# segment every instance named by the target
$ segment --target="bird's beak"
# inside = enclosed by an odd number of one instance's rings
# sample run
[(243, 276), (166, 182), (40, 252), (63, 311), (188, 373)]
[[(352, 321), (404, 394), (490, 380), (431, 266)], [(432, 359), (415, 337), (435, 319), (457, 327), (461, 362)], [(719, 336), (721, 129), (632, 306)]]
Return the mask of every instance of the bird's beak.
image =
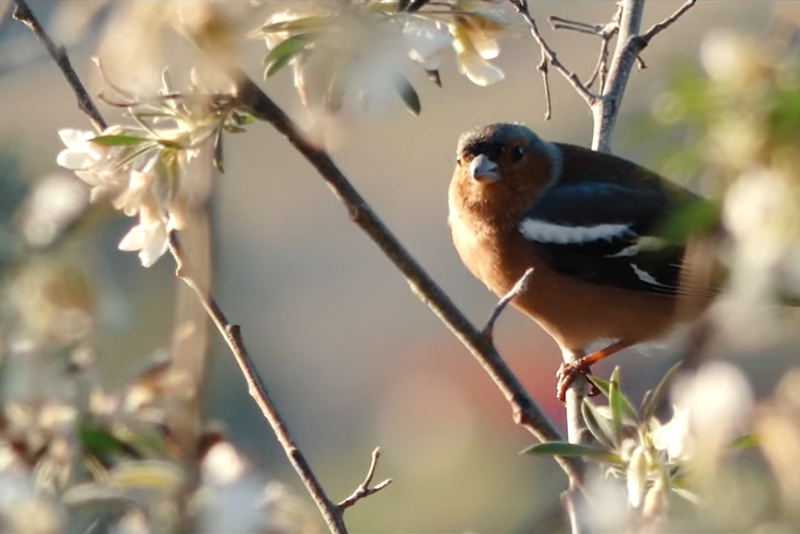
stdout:
[(481, 182), (485, 182), (489, 183), (494, 182), (500, 179), (500, 174), (498, 165), (484, 154), (480, 154), (471, 160), (469, 167), (469, 172), (472, 179)]

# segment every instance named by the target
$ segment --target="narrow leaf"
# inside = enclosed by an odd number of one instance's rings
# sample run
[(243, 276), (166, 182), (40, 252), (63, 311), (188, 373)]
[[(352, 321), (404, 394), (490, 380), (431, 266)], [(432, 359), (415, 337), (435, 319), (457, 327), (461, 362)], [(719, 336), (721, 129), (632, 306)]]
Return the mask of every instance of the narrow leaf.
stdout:
[(223, 130), (219, 129), (215, 137), (214, 141), (213, 164), (216, 169), (222, 174), (224, 174), (223, 153)]
[(306, 33), (293, 36), (279, 44), (266, 55), (262, 63), (265, 67), (264, 78), (267, 79), (284, 67), (294, 58), (312, 44), (317, 34)]
[(287, 32), (291, 33), (304, 32), (311, 30), (317, 29), (327, 22), (326, 17), (322, 16), (312, 16), (268, 24), (255, 31), (250, 34), (251, 37), (261, 37), (266, 34)]
[(416, 117), (421, 113), (421, 104), (420, 99), (416, 91), (405, 76), (397, 74), (395, 87), (406, 106)]
[(240, 111), (233, 111), (231, 114), (231, 119), (239, 126), (244, 126), (252, 124), (255, 122), (255, 118), (251, 115), (247, 113)]
[(534, 454), (573, 457), (591, 457), (593, 458), (604, 457), (608, 455), (608, 451), (587, 445), (555, 441), (553, 442), (539, 443), (531, 446), (523, 450), (520, 454)]
[(647, 421), (652, 418), (658, 406), (665, 395), (672, 380), (672, 379), (682, 364), (682, 361), (679, 361), (665, 373), (661, 380), (651, 394), (646, 397), (641, 408), (642, 420)]
[(612, 421), (616, 443), (621, 443), (622, 437), (622, 408), (623, 402), (621, 399), (622, 395), (619, 389), (619, 366), (616, 366), (611, 376), (608, 393), (609, 406), (611, 410)]
[(146, 141), (150, 141), (150, 139), (138, 136), (120, 134), (118, 135), (102, 135), (91, 138), (90, 141), (101, 145), (110, 146), (134, 146)]
[[(619, 396), (623, 406), (621, 406), (623, 418), (626, 417), (637, 423), (639, 422), (639, 416), (631, 401), (616, 387)], [(611, 405), (610, 399), (612, 383), (596, 376), (590, 376), (589, 379), (601, 392), (605, 396), (609, 399), (609, 405)]]
[(111, 432), (99, 425), (91, 421), (83, 419), (79, 424), (77, 430), (77, 436), (80, 443), (85, 450), (93, 454), (100, 456), (105, 456), (113, 454), (122, 454), (137, 458), (141, 457), (140, 453), (133, 447), (114, 436)]
[(590, 431), (598, 441), (608, 446), (612, 446), (616, 445), (613, 427), (610, 420), (600, 413), (596, 406), (588, 399), (584, 399), (581, 409), (583, 418), (587, 426)]

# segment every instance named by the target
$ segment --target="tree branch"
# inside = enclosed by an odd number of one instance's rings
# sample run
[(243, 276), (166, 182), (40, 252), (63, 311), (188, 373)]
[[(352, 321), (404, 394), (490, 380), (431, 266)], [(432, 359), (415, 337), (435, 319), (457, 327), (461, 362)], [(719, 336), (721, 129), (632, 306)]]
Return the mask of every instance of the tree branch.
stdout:
[(609, 75), (607, 88), (592, 108), (594, 120), (593, 143), (592, 148), (601, 152), (610, 152), (615, 126), (630, 73), (636, 63), (642, 69), (644, 64), (639, 55), (655, 36), (672, 25), (696, 4), (696, 0), (688, 0), (674, 13), (662, 22), (655, 25), (642, 35), (639, 35), (645, 0), (625, 0), (622, 4), (622, 16), (620, 24), (620, 32)]
[[(176, 274), (196, 295), (205, 312), (220, 332), (231, 350), (248, 384), (248, 391), (253, 398), (272, 428), (288, 459), (295, 469), (311, 495), (331, 531), (336, 534), (346, 534), (347, 530), (342, 515), (343, 510), (329, 499), (305, 458), (289, 433), (284, 421), (272, 402), (259, 374), (243, 343), (238, 325), (230, 324), (215, 301), (187, 272), (186, 261), (175, 233), (169, 232), (169, 247), (177, 265)], [(90, 119), (97, 129), (103, 131), (106, 127), (106, 123), (74, 70), (64, 49), (54, 45), (52, 41), (32, 13), (24, 0), (14, 0), (14, 18), (26, 24), (48, 50), (61, 69), (78, 99), (79, 107)], [(380, 486), (385, 487), (389, 482), (384, 482)], [(379, 490), (371, 487), (373, 493)]]
[(202, 289), (190, 275), (177, 237), (174, 231), (169, 233), (169, 249), (176, 262), (176, 276), (185, 282), (188, 287), (195, 293), (213, 323), (217, 328), (231, 351), (246, 381), (249, 393), (272, 428), (287, 457), (305, 485), (323, 516), (332, 533), (347, 533), (340, 508), (329, 499), (322, 486), (289, 432), (285, 422), (273, 403), (256, 367), (243, 342), (239, 326), (229, 322), (213, 297)]
[(644, 45), (642, 48), (646, 47), (653, 38), (660, 33), (668, 28), (676, 22), (695, 5), (697, 0), (687, 0), (676, 12), (663, 21), (654, 25), (644, 33), (641, 37), (644, 41)]
[(45, 47), (65, 77), (77, 99), (79, 109), (89, 117), (96, 130), (103, 131), (107, 126), (105, 121), (91, 99), (73, 68), (63, 46), (57, 46), (51, 39), (32, 12), (25, 0), (14, 0), (13, 18), (25, 24)]
[(381, 491), (394, 481), (391, 478), (387, 479), (372, 487), (369, 486), (372, 482), (380, 455), (380, 448), (378, 447), (372, 452), (370, 465), (365, 479), (363, 483), (357, 487), (355, 491), (347, 498), (337, 505), (339, 510), (343, 513), (346, 509), (352, 506), (362, 499)]
[[(353, 222), (365, 232), (405, 277), (414, 293), (437, 315), (471, 353), (491, 378), (512, 407), (514, 421), (542, 441), (564, 440), (559, 431), (531, 397), (502, 358), (496, 348), (463, 314), (440, 287), (401, 244), (332, 160), (328, 153), (307, 139), (293, 120), (248, 77), (238, 69), (227, 65), (222, 65), (235, 81), (240, 105), (256, 118), (268, 122), (292, 144), (318, 172), (337, 198), (344, 204)], [(574, 457), (557, 457), (557, 461), (576, 484), (582, 488), (585, 464), (582, 459)]]
[[(556, 53), (544, 39), (539, 31), (538, 26), (535, 20), (529, 12), (527, 0), (510, 0), (512, 4), (529, 25), (531, 34), (539, 45), (543, 58), (546, 58), (547, 62), (558, 70), (567, 81), (571, 84), (573, 88), (584, 100), (587, 104), (591, 106), (598, 96), (591, 92), (580, 80), (576, 73), (567, 68), (558, 58)], [(541, 67), (542, 63), (540, 62), (538, 69), (542, 72), (545, 79), (545, 83), (547, 102), (547, 109), (550, 109), (548, 74), (547, 69)], [(550, 118), (547, 114), (545, 118)]]
[(593, 107), (594, 126), (592, 148), (601, 152), (610, 152), (615, 126), (630, 73), (635, 63), (638, 52), (633, 50), (632, 42), (637, 37), (641, 24), (645, 0), (623, 0), (619, 34), (609, 73), (608, 82), (606, 89)]

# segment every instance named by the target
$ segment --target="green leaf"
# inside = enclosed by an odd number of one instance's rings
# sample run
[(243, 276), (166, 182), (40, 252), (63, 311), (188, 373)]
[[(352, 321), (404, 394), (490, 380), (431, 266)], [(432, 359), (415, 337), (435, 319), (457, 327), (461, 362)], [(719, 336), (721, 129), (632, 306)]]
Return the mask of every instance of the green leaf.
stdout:
[(245, 112), (239, 111), (233, 111), (231, 114), (231, 119), (239, 126), (244, 126), (252, 124), (255, 122), (255, 118), (251, 115)]
[(396, 74), (396, 82), (395, 86), (399, 94), (409, 111), (417, 117), (421, 111), (421, 104), (420, 99), (416, 91), (406, 77), (400, 74)]
[(584, 399), (581, 409), (584, 422), (586, 423), (587, 427), (598, 441), (610, 447), (616, 445), (613, 427), (610, 420), (602, 414), (592, 402), (588, 399)]
[(519, 453), (522, 454), (534, 454), (573, 457), (582, 457), (601, 458), (610, 455), (606, 450), (587, 445), (564, 442), (554, 441), (552, 442), (540, 443), (530, 446)]
[(150, 140), (150, 139), (138, 136), (121, 134), (117, 135), (102, 135), (91, 138), (90, 141), (101, 145), (110, 146), (134, 146)]
[(709, 230), (721, 219), (721, 207), (710, 201), (703, 199), (682, 205), (672, 212), (656, 231), (657, 236), (676, 242), (683, 242), (691, 236)]
[[(626, 417), (636, 423), (639, 423), (639, 416), (636, 410), (628, 398), (622, 393), (618, 386), (618, 368), (614, 370), (617, 377), (617, 385), (615, 388), (615, 394), (618, 398), (616, 402), (622, 403), (620, 407), (622, 416), (621, 422)], [(615, 379), (613, 373), (610, 382), (596, 376), (590, 376), (589, 378), (594, 385), (609, 399), (609, 405), (613, 412), (614, 408), (611, 400), (613, 383)]]
[(310, 30), (318, 29), (324, 25), (327, 21), (326, 16), (311, 16), (297, 19), (268, 24), (253, 32), (250, 36), (260, 36), (267, 34), (286, 32), (293, 33), (301, 32), (306, 33)]
[(735, 439), (731, 446), (732, 450), (742, 450), (750, 448), (757, 446), (759, 442), (757, 434), (748, 434)]
[(622, 395), (619, 388), (619, 366), (616, 366), (610, 378), (610, 382), (608, 392), (608, 399), (612, 417), (612, 422), (616, 443), (621, 443), (622, 439), (622, 429), (623, 407)]
[(237, 134), (238, 133), (243, 133), (247, 131), (246, 129), (238, 126), (234, 124), (225, 124), (222, 129), (227, 133)]
[(294, 58), (312, 44), (317, 35), (312, 33), (305, 33), (293, 36), (279, 44), (266, 55), (262, 63), (265, 67), (264, 75), (264, 79), (267, 79), (284, 67)]
[(80, 443), (86, 451), (96, 455), (104, 457), (115, 454), (122, 454), (134, 457), (139, 457), (141, 456), (135, 448), (117, 438), (107, 429), (89, 420), (83, 419), (79, 424), (77, 430), (77, 436)]
[(641, 408), (642, 420), (647, 421), (652, 418), (659, 404), (666, 393), (673, 377), (682, 364), (684, 362), (680, 361), (668, 370), (654, 390), (650, 394), (645, 397)]

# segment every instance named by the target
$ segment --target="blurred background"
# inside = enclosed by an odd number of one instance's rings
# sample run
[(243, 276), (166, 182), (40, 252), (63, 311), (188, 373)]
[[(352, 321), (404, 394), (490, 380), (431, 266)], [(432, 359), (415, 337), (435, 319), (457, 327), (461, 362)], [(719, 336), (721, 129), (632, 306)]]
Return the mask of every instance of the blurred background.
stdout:
[[(508, 405), (467, 351), (412, 293), (399, 272), (354, 224), (314, 170), (269, 125), (255, 124), (243, 135), (226, 139), (226, 173), (214, 178), (210, 209), (214, 294), (230, 320), (241, 325), (244, 339), (288, 425), (333, 499), (345, 498), (363, 479), (372, 449), (379, 445), (384, 453), (375, 479), (394, 478), (394, 485), (349, 510), (346, 518), (352, 531), (394, 532), (545, 531), (560, 523), (559, 493), (567, 482), (553, 460), (517, 455), (533, 438), (513, 424)], [(465, 270), (452, 247), (447, 226), (447, 192), (458, 134), (471, 127), (494, 121), (523, 121), (547, 139), (586, 145), (592, 140), (590, 111), (556, 72), (551, 75), (553, 117), (545, 122), (538, 48), (524, 29), (501, 41), (502, 52), (496, 62), (506, 73), (505, 81), (483, 88), (469, 82), (450, 60), (441, 71), (443, 89), (435, 86), (421, 73), (413, 82), (422, 100), (422, 115), (413, 118), (400, 103), (373, 115), (354, 114), (327, 128), (333, 159), (403, 243), (473, 321), (482, 325), (497, 300)], [(117, 251), (117, 244), (134, 222), (120, 215), (104, 214), (94, 226), (82, 232), (70, 261), (92, 286), (86, 291), (96, 313), (91, 335), (100, 377), (112, 387), (127, 383), (159, 352), (169, 349), (176, 306), (174, 264), (168, 255), (146, 270), (133, 254)], [(7, 9), (0, 27), (0, 151), (2, 155), (0, 219), (12, 221), (25, 187), (55, 173), (70, 176), (55, 163), (62, 146), (57, 130), (90, 126), (58, 69), (26, 28), (9, 18)], [(613, 151), (634, 161), (661, 170), (649, 147), (641, 143), (641, 122), (678, 66), (697, 63), (701, 39), (711, 27), (732, 27), (749, 34), (764, 35), (780, 1), (702, 2), (644, 50), (645, 70), (631, 74)], [(203, 393), (206, 418), (222, 421), (233, 444), (269, 477), (283, 480), (305, 498), (305, 493), (251, 399), (227, 348), (214, 330), (210, 335), (210, 365)], [(555, 345), (538, 327), (514, 310), (504, 313), (495, 331), (498, 348), (535, 398), (562, 427), (563, 408), (555, 399), (555, 372), (561, 359)], [(32, 8), (57, 42), (65, 42), (74, 67), (94, 95), (101, 86), (90, 58), (97, 50), (113, 14), (96, 11), (100, 2), (32, 2)], [(530, 6), (546, 37), (568, 67), (586, 76), (594, 66), (598, 44), (595, 37), (550, 30), (545, 17), (550, 14), (593, 23), (606, 23), (614, 11), (614, 2), (536, 1)], [(593, 370), (603, 377), (620, 364), (627, 393), (638, 399), (676, 360), (670, 353), (646, 357), (628, 351)], [(260, 84), (292, 116), (303, 117), (288, 71)], [(245, 70), (260, 81), (261, 40), (245, 41), (241, 57)], [(669, 16), (682, 2), (662, 0), (646, 4), (644, 28)], [(187, 57), (170, 49), (163, 60), (178, 69)], [(114, 111), (101, 104), (101, 112), (114, 117)]]

